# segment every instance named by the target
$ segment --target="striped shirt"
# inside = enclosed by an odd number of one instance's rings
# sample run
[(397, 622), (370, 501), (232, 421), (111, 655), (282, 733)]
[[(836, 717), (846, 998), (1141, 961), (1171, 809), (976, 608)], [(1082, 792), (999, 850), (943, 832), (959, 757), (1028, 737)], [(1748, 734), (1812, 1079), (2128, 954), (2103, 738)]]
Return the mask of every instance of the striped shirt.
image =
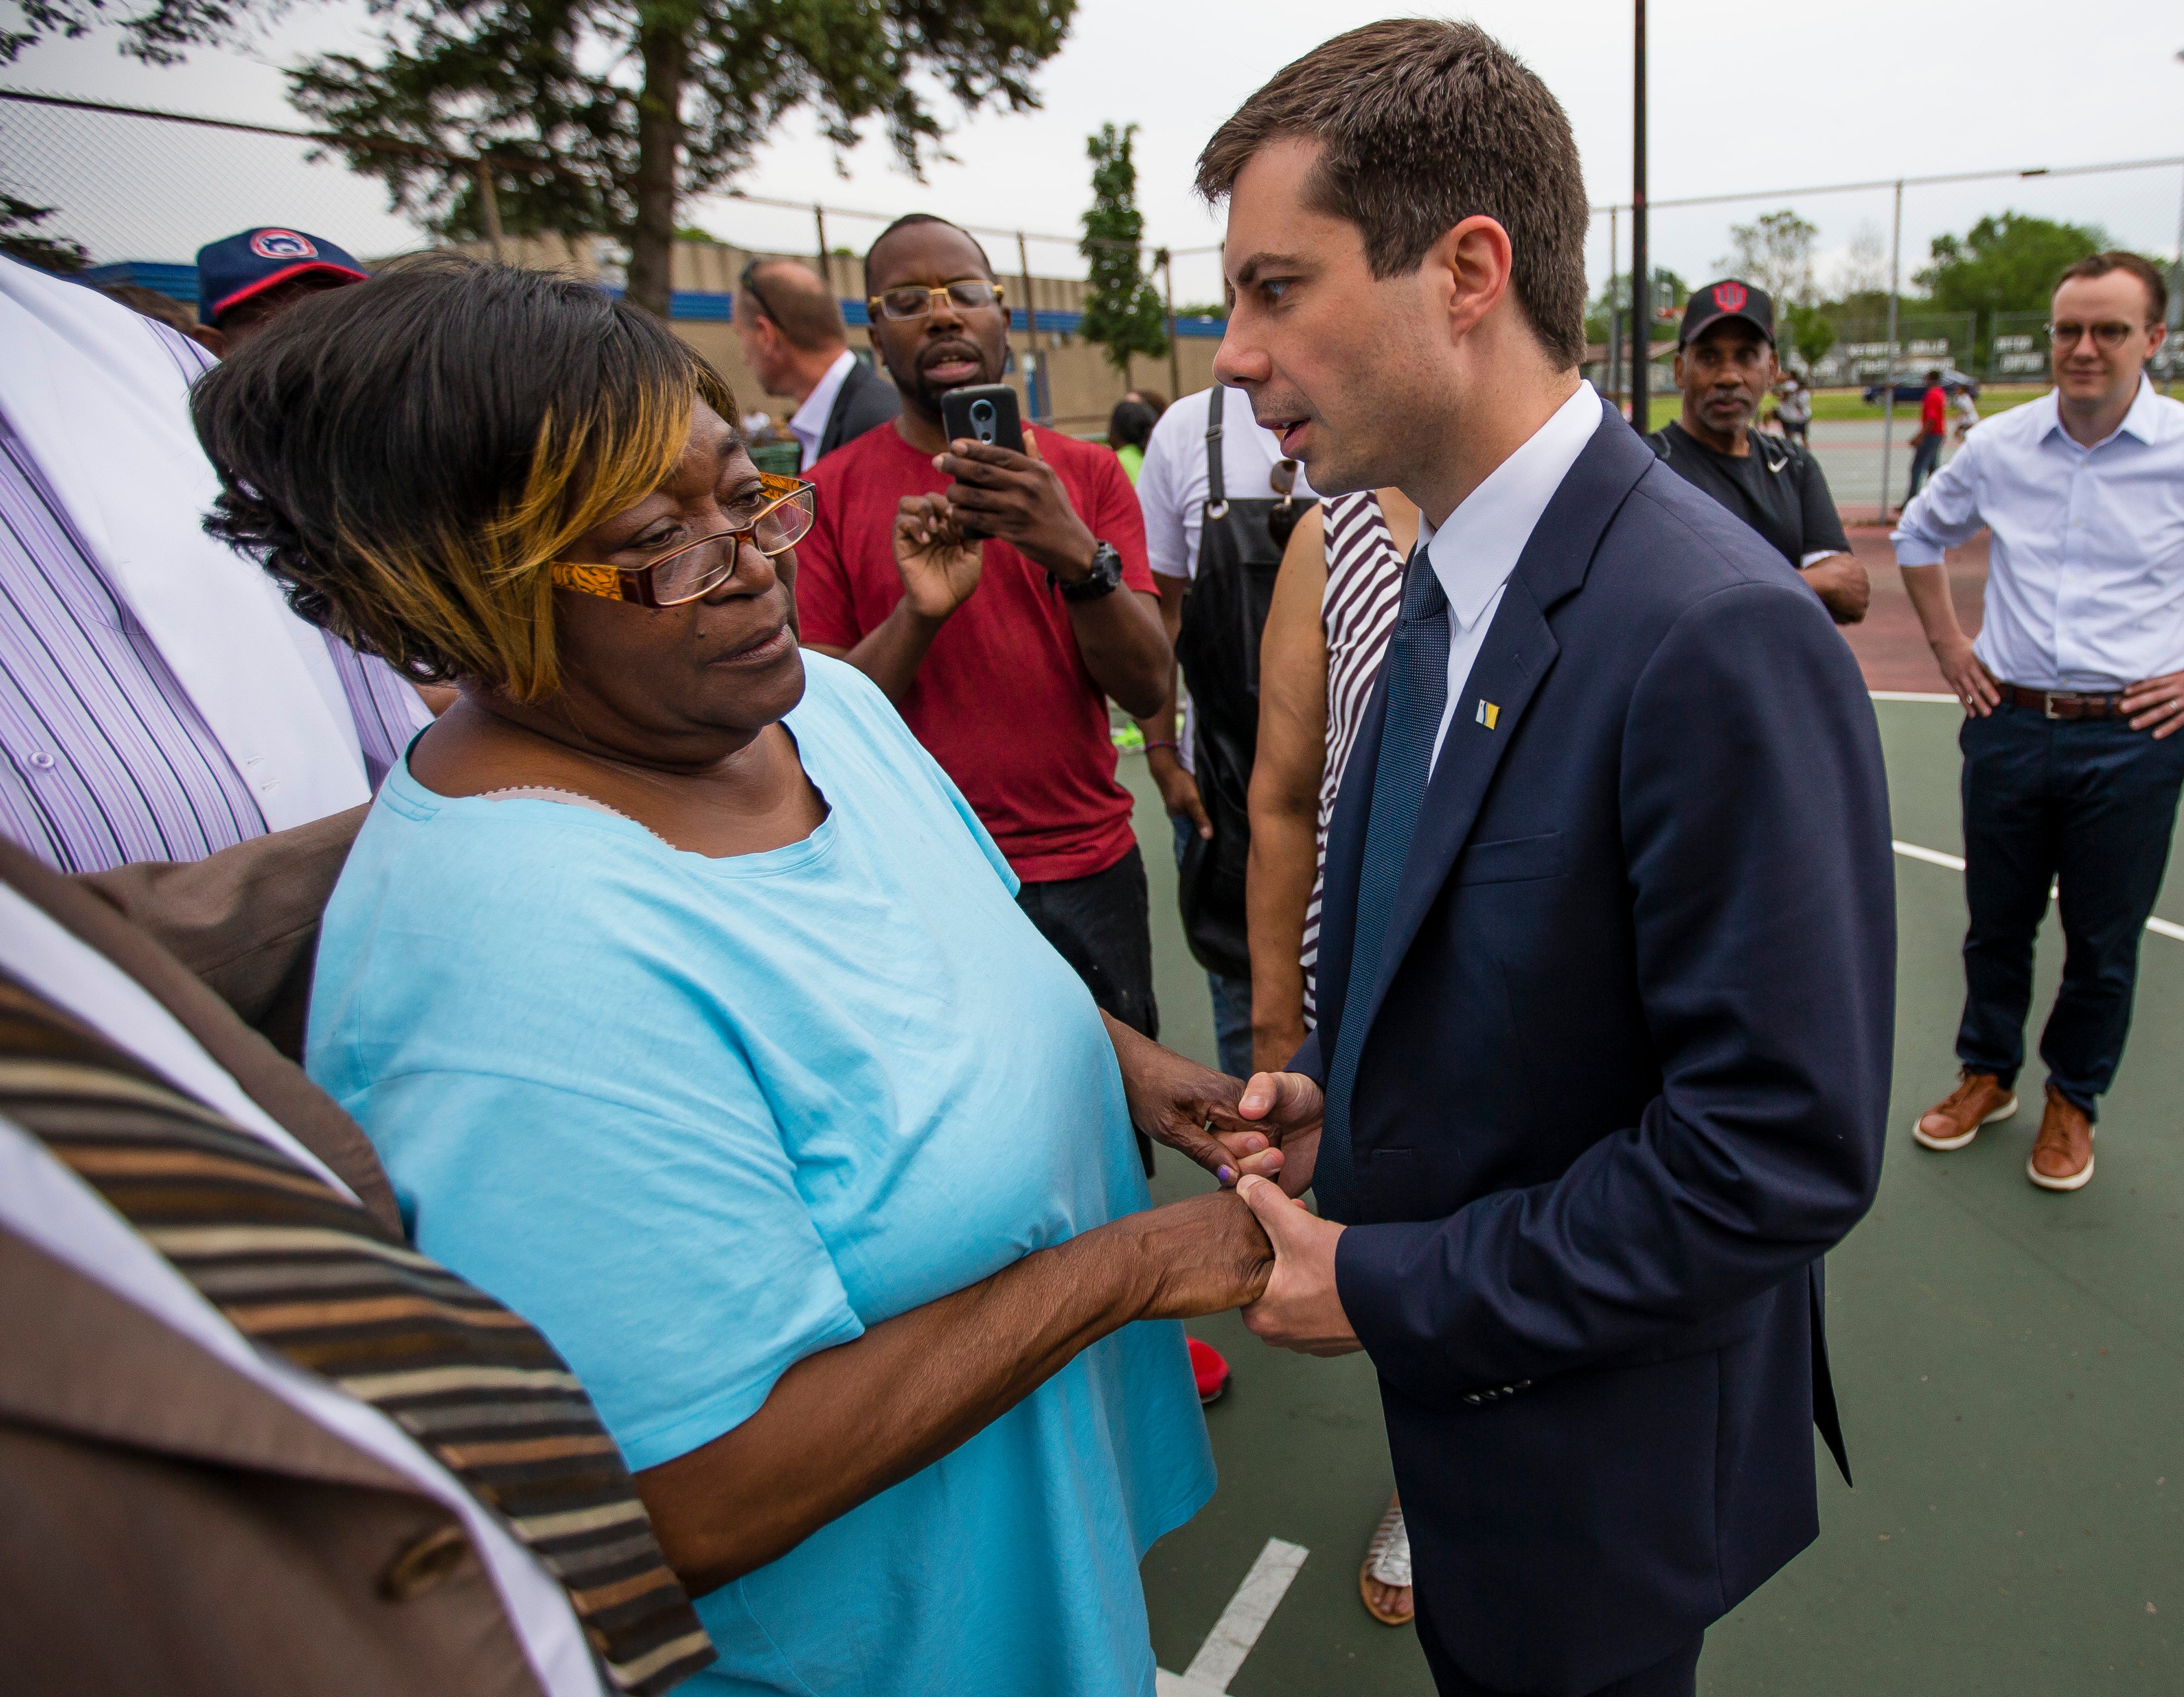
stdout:
[[(108, 580), (22, 440), (0, 414), (0, 831), (62, 872), (94, 871), (140, 860), (193, 860), (267, 831), (253, 793), (141, 624)], [(375, 788), (411, 737), (431, 719), (420, 698), (389, 667), (326, 637), (356, 730), (368, 781)], [(191, 342), (167, 331), (161, 343), (178, 359), (210, 364)]]
[(1374, 492), (1368, 491), (1330, 498), (1323, 508), (1328, 576), (1322, 605), (1322, 626), (1327, 648), (1326, 759), (1319, 789), (1315, 880), (1305, 920), (1301, 958), (1305, 975), (1304, 1015), (1307, 1025), (1316, 1024), (1316, 974), (1328, 832), (1340, 782), (1400, 609), (1405, 560), (1396, 547)]

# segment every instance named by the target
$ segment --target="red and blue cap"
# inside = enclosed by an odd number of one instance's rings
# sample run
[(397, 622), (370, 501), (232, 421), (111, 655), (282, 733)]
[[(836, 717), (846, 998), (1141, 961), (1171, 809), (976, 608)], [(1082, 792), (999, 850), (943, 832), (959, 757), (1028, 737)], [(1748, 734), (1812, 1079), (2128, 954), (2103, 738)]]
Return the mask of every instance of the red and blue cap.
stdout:
[(287, 228), (259, 226), (206, 245), (197, 252), (199, 321), (215, 325), (222, 314), (261, 292), (299, 277), (318, 274), (348, 281), (367, 281), (369, 274), (348, 252), (320, 238)]

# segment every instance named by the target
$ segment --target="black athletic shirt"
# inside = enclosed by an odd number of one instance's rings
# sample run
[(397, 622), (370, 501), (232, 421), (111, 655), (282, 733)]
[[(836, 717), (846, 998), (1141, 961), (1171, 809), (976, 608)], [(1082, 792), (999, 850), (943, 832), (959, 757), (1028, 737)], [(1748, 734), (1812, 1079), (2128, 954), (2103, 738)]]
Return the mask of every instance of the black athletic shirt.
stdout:
[(1795, 568), (1813, 554), (1851, 550), (1824, 475), (1813, 456), (1782, 439), (1747, 428), (1751, 451), (1747, 458), (1728, 456), (1702, 445), (1674, 420), (1646, 438), (1658, 456), (1672, 469), (1750, 525)]

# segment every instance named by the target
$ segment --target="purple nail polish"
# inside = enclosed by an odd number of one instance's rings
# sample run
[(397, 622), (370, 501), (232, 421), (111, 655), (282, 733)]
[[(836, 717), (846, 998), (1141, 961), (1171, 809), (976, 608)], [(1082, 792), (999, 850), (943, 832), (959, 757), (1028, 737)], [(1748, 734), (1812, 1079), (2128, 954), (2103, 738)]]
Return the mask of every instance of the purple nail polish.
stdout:
[(1217, 1178), (1224, 1182), (1229, 1182), (1234, 1177), (1233, 1170), (1224, 1165), (1217, 1170)]

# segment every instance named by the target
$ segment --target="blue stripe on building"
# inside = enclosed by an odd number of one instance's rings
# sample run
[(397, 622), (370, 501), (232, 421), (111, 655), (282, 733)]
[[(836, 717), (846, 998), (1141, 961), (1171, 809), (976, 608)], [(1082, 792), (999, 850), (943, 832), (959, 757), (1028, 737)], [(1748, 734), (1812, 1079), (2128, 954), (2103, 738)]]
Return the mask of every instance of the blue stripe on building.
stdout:
[[(197, 269), (194, 265), (143, 261), (126, 261), (92, 268), (83, 275), (85, 281), (98, 286), (129, 283), (148, 287), (193, 306), (198, 301)], [(733, 317), (733, 293), (677, 290), (671, 294), (671, 320), (697, 322), (731, 322)], [(1081, 334), (1082, 313), (1041, 309), (1036, 314), (1037, 331), (1048, 335), (1074, 337)], [(1206, 317), (1178, 319), (1174, 330), (1178, 339), (1217, 339), (1225, 332), (1225, 320)], [(847, 325), (868, 328), (871, 320), (865, 301), (844, 298), (839, 303)], [(1022, 332), (1026, 327), (1026, 312), (1019, 307), (1010, 311), (1011, 330)]]

